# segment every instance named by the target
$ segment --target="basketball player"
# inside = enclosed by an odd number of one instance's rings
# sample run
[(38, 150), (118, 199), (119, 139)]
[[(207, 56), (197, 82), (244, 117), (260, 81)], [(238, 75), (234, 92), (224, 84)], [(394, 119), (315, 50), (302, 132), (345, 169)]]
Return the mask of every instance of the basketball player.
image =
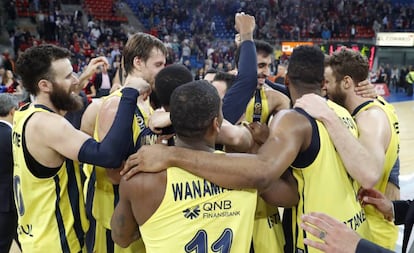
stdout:
[[(279, 112), (271, 122), (269, 137), (259, 150), (257, 155), (228, 154), (222, 155), (217, 155), (172, 147), (167, 148), (158, 145), (144, 148), (137, 153), (130, 156), (125, 167), (131, 170), (126, 174), (126, 178), (138, 171), (158, 171), (169, 166), (178, 166), (227, 188), (253, 187), (258, 188), (265, 200), (282, 194), (275, 194), (267, 189), (276, 180), (291, 166), (293, 170), (293, 174), (298, 183), (299, 204), (294, 208), (293, 225), (295, 251), (314, 252), (303, 244), (303, 239), (309, 236), (296, 229), (296, 224), (300, 224), (303, 210), (323, 211), (346, 223), (364, 237), (369, 237), (367, 223), (363, 218), (363, 210), (356, 198), (356, 193), (353, 187), (353, 182), (347, 173), (324, 126), (300, 109), (292, 109)], [(291, 58), (286, 79), (286, 83), (293, 103), (304, 94), (313, 93), (320, 94), (324, 78), (324, 55), (318, 48), (302, 46), (295, 49)], [(357, 131), (356, 126), (352, 118), (345, 109), (329, 101), (332, 109), (348, 123), (349, 129), (356, 137)], [(359, 220), (358, 224), (352, 223), (354, 219)], [(330, 206), (326, 204), (329, 199)]]
[(68, 111), (76, 110), (82, 106), (78, 95), (74, 91), (78, 83), (78, 78), (74, 76), (70, 58), (71, 54), (68, 50), (51, 45), (42, 45), (27, 49), (19, 58), (16, 63), (16, 71), (22, 78), (24, 87), (30, 94), (35, 96), (33, 103), (26, 105), (14, 114), (13, 137), (14, 177), (13, 178), (15, 201), (18, 213), (18, 234), (23, 252), (85, 252), (85, 233), (88, 226), (81, 189), (80, 170), (73, 168), (73, 161), (86, 162), (111, 167), (119, 167), (129, 148), (125, 143), (133, 136), (128, 130), (131, 123), (138, 93), (136, 89), (142, 92), (149, 92), (149, 84), (141, 78), (130, 78), (126, 89), (122, 96), (116, 119), (105, 141), (98, 143), (87, 135), (75, 129), (63, 116)]
[[(145, 252), (142, 242), (137, 241), (127, 249), (122, 249), (112, 241), (110, 227), (110, 220), (114, 209), (118, 199), (118, 186), (120, 178), (118, 167), (101, 167), (88, 165), (86, 168), (86, 174), (88, 177), (85, 184), (87, 189), (86, 205), (91, 224), (87, 237), (87, 243), (88, 251), (104, 253), (108, 252)], [(153, 88), (155, 75), (165, 66), (167, 51), (163, 43), (158, 39), (151, 35), (143, 33), (136, 33), (129, 38), (123, 50), (124, 66), (127, 76), (145, 79)], [(107, 97), (103, 98), (97, 115), (90, 114), (90, 117), (95, 118), (95, 122), (93, 135), (96, 140), (103, 140), (107, 134), (109, 129), (115, 118), (115, 112), (118, 110), (120, 99), (123, 93), (123, 89), (118, 89), (112, 93)], [(138, 137), (148, 124), (148, 119), (152, 111), (148, 99), (148, 94), (142, 93), (138, 100), (135, 108), (134, 119), (128, 130), (132, 134), (132, 138), (127, 142), (131, 148), (128, 152), (131, 153), (138, 149), (141, 143), (137, 143)]]
[[(192, 252), (196, 250), (200, 252), (216, 251), (227, 252), (249, 252), (257, 195), (256, 190), (229, 190), (216, 185), (179, 168), (168, 168), (167, 170), (153, 174), (142, 173), (134, 176), (130, 181), (122, 180), (120, 186), (120, 200), (116, 208), (111, 222), (113, 239), (119, 244), (126, 246), (141, 236), (148, 253), (157, 252)], [(179, 87), (172, 93), (170, 106), (171, 118), (177, 137), (177, 145), (187, 149), (202, 150), (208, 152), (214, 152), (214, 143), (222, 121), (221, 103), (216, 89), (206, 81), (194, 81)]]
[[(328, 57), (325, 70), (325, 77), (326, 81), (325, 88), (329, 97), (334, 101), (343, 106), (352, 114), (357, 124), (359, 132), (358, 139), (352, 138), (341, 123), (326, 105), (325, 101), (319, 97), (310, 95), (298, 100), (297, 105), (303, 108), (316, 118), (324, 122), (349, 173), (358, 183), (357, 187), (362, 187), (368, 189), (374, 187), (381, 192), (385, 193), (392, 168), (397, 159), (399, 150), (399, 135), (398, 120), (394, 111), (382, 101), (376, 99), (364, 98), (356, 95), (353, 91), (355, 84), (367, 78), (369, 72), (367, 59), (358, 52), (348, 49), (343, 49)], [(366, 206), (365, 209), (367, 218), (372, 235), (373, 242), (391, 250), (395, 250), (395, 244), (398, 237), (398, 228), (391, 222), (384, 219), (382, 215), (371, 206)]]

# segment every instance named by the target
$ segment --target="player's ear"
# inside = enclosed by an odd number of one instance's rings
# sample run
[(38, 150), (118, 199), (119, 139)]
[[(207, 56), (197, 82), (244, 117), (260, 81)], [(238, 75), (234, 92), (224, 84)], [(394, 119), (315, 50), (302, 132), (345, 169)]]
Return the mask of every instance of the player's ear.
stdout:
[(214, 130), (214, 132), (218, 133), (220, 131), (221, 123), (218, 117), (214, 117), (212, 126)]
[(352, 87), (354, 83), (352, 78), (349, 76), (344, 76), (344, 77), (341, 83), (344, 89), (348, 89)]
[(38, 85), (37, 83), (38, 87), (38, 88), (40, 91), (49, 92), (52, 90), (53, 84), (49, 81), (45, 79), (41, 79), (40, 81), (39, 79)]

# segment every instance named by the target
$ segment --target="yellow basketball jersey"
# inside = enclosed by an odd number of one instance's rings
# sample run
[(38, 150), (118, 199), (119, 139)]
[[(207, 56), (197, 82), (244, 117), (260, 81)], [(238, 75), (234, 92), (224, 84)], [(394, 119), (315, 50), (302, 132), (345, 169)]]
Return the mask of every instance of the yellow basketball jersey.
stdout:
[[(313, 150), (308, 150), (304, 153), (299, 154), (292, 166), (293, 170), (293, 174), (296, 179), (298, 184), (299, 202), (297, 206), (292, 209), (292, 228), (295, 252), (321, 252), (313, 248), (307, 247), (303, 242), (304, 237), (313, 240), (320, 240), (309, 234), (305, 233), (300, 227), (302, 214), (313, 212), (323, 212), (333, 217), (346, 224), (364, 238), (369, 238), (369, 230), (364, 211), (357, 199), (357, 192), (353, 186), (353, 180), (348, 174), (332, 142), (326, 129), (322, 123), (315, 120), (302, 111), (304, 115), (308, 117), (313, 127), (313, 134), (311, 146)], [(356, 124), (347, 110), (328, 100), (328, 105), (336, 112), (338, 116), (345, 124), (355, 137), (357, 135), (357, 129)], [(306, 161), (308, 155), (316, 156), (313, 161)], [(320, 143), (315, 145), (315, 141)]]
[[(31, 171), (27, 162), (30, 158), (28, 153), (24, 135), (26, 122), (34, 113), (39, 112), (53, 113), (46, 109), (27, 105), (20, 110), (16, 112), (14, 117), (13, 136), (14, 174), (13, 182), (14, 186), (15, 201), (18, 212), (18, 234), (23, 252), (37, 253), (52, 252), (85, 252), (85, 233), (88, 228), (88, 222), (86, 215), (81, 185), (80, 172), (79, 168), (74, 166), (73, 161), (67, 159), (57, 171), (54, 175), (42, 177), (35, 176)], [(54, 168), (43, 168), (46, 170)]]
[(268, 120), (270, 116), (268, 101), (265, 91), (264, 87), (259, 88), (261, 89), (256, 89), (255, 94), (247, 105), (245, 115), (245, 121), (251, 123), (255, 121), (259, 121), (264, 124), (267, 124)]
[[(285, 241), (282, 224), (281, 223), (278, 208), (269, 205), (260, 197), (258, 197), (257, 206), (254, 223), (253, 238), (253, 248), (255, 253), (266, 252), (283, 252), (283, 248)], [(263, 85), (261, 88), (256, 90), (254, 95), (247, 105), (245, 115), (245, 122), (250, 123), (257, 121), (267, 125), (270, 115), (268, 101)]]
[(167, 181), (165, 195), (160, 205), (154, 214), (140, 227), (141, 235), (148, 253), (165, 252), (218, 252), (227, 253), (231, 252), (238, 253), (249, 252), (252, 236), (254, 215), (256, 206), (257, 190), (228, 190), (176, 167), (167, 168)]
[[(383, 174), (374, 188), (384, 193), (385, 193), (386, 188), (390, 174), (399, 152), (399, 125), (397, 116), (393, 107), (383, 100), (374, 100), (364, 104), (355, 112), (355, 116), (357, 116), (359, 112), (367, 110), (374, 106), (380, 107), (386, 114), (392, 131), (390, 142), (386, 151), (383, 169)], [(367, 221), (368, 221), (372, 236), (372, 241), (381, 246), (391, 250), (395, 250), (396, 242), (398, 238), (398, 227), (392, 222), (390, 222), (384, 218), (383, 214), (381, 213), (371, 205), (366, 205), (364, 208), (366, 213)]]
[(279, 211), (277, 207), (268, 205), (262, 198), (258, 196), (257, 204), (254, 222), (253, 235), (253, 245), (254, 253), (266, 253), (271, 252), (276, 253), (280, 253), (284, 252), (285, 239), (281, 220), (280, 219)]
[[(118, 185), (113, 185), (106, 173), (106, 168), (87, 164), (85, 170), (88, 171), (84, 174), (89, 175), (85, 183), (87, 189), (86, 204), (88, 213), (90, 213), (96, 221), (96, 225), (94, 249), (98, 252), (106, 253), (106, 240), (111, 240), (111, 238), (106, 236), (106, 231), (102, 231), (105, 229), (110, 230), (110, 221), (119, 198)], [(142, 128), (148, 123), (149, 115), (144, 114), (137, 106), (136, 112), (134, 116), (132, 128), (134, 145)], [(145, 252), (142, 241), (140, 240), (131, 244), (128, 248), (124, 249), (114, 246), (117, 248), (116, 252)], [(113, 96), (122, 97), (122, 90), (118, 90), (103, 99), (105, 100)], [(94, 137), (98, 142), (99, 140), (98, 134), (97, 130), (99, 126), (97, 117), (95, 126)]]

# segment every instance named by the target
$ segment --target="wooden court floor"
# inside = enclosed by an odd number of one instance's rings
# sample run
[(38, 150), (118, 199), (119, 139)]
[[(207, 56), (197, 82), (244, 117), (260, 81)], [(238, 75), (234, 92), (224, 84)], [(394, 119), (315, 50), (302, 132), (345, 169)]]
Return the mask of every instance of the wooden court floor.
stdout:
[(406, 175), (414, 173), (414, 101), (406, 101), (404, 102), (393, 103), (399, 118), (400, 128), (400, 155), (401, 169), (400, 171), (401, 175)]
[[(407, 101), (403, 102), (393, 103), (399, 118), (400, 126), (400, 157), (401, 169), (400, 171), (401, 175), (408, 175), (414, 173), (414, 101)], [(20, 253), (20, 252), (14, 243), (11, 249), (10, 253)]]

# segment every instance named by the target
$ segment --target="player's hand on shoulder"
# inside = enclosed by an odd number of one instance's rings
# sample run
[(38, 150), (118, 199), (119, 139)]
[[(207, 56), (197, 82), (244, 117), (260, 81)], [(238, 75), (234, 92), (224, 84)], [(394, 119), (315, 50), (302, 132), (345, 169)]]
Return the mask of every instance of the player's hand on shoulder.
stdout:
[(329, 113), (333, 113), (332, 109), (327, 105), (327, 101), (324, 97), (314, 94), (306, 94), (301, 97), (302, 98), (297, 99), (294, 105), (295, 108), (300, 108), (307, 112), (310, 115), (315, 118), (319, 120), (323, 120)]
[(142, 95), (145, 93), (150, 93), (151, 89), (150, 85), (147, 81), (140, 77), (137, 77), (132, 75), (128, 75), (125, 81), (125, 87), (128, 87), (133, 88), (139, 91), (140, 95)]
[(367, 79), (362, 81), (355, 86), (355, 90), (356, 94), (363, 97), (372, 98), (376, 98), (378, 95), (376, 91), (375, 86)]
[(168, 165), (170, 153), (168, 147), (162, 144), (155, 144), (153, 145), (145, 145), (141, 147), (137, 152), (129, 156), (126, 162), (124, 167), (120, 173), (126, 180), (130, 179), (134, 175), (140, 172), (158, 172), (166, 169), (170, 166)]

